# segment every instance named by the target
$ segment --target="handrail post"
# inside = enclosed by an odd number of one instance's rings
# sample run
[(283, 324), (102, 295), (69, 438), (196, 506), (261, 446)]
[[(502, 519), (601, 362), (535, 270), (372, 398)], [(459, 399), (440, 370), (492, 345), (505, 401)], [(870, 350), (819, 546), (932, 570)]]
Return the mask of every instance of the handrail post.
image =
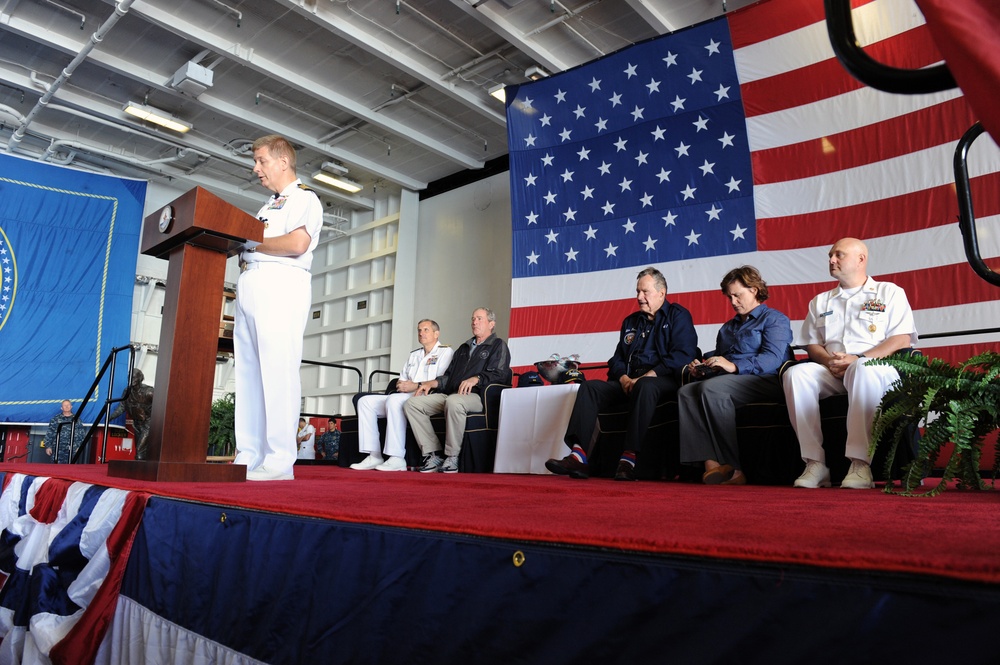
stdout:
[(957, 144), (954, 157), (954, 166), (956, 189), (959, 206), (959, 216), (958, 223), (962, 234), (965, 253), (969, 263), (978, 276), (994, 286), (1000, 286), (1000, 275), (989, 268), (983, 259), (980, 252), (968, 170), (968, 154), (973, 142), (986, 131), (978, 120), (965, 133)]
[(946, 65), (942, 64), (922, 69), (903, 69), (888, 66), (871, 58), (858, 43), (855, 33), (851, 13), (851, 0), (824, 0), (828, 34), (834, 53), (843, 66), (854, 78), (871, 87), (886, 92), (902, 94), (920, 94), (937, 92), (957, 88), (957, 83)]

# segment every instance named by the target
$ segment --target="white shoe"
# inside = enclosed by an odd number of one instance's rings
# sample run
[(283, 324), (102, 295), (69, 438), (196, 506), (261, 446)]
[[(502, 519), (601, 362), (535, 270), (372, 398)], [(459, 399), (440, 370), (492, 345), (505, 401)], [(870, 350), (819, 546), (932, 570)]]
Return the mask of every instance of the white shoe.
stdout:
[(380, 455), (379, 457), (369, 454), (365, 459), (360, 462), (349, 465), (351, 469), (360, 470), (369, 470), (374, 469), (384, 462)]
[(294, 475), (291, 473), (280, 473), (269, 470), (264, 467), (259, 467), (256, 469), (247, 471), (247, 481), (254, 481), (288, 480), (294, 480)]
[(383, 471), (405, 471), (407, 468), (406, 460), (402, 457), (394, 456), (390, 456), (387, 460), (375, 467), (376, 470)]
[(441, 466), (440, 471), (444, 473), (459, 473), (458, 455), (453, 456), (447, 456)]
[(852, 459), (851, 466), (841, 485), (842, 488), (857, 489), (871, 489), (875, 487), (869, 463), (860, 460)]
[(831, 487), (830, 474), (829, 468), (821, 462), (814, 460), (808, 460), (806, 467), (802, 475), (794, 481), (794, 486), (806, 488)]

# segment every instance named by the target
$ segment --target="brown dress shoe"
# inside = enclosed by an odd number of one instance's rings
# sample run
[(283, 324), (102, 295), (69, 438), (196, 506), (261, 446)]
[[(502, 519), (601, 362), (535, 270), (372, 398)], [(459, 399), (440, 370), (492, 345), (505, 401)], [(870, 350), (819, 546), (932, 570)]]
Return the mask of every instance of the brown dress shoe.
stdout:
[(546, 461), (545, 466), (551, 472), (557, 475), (567, 475), (572, 478), (581, 479), (585, 479), (589, 477), (589, 469), (587, 464), (579, 461), (576, 456), (571, 454), (561, 459), (550, 459)]
[(702, 482), (709, 485), (720, 484), (731, 479), (735, 470), (731, 465), (725, 464), (705, 472), (702, 477)]
[(617, 481), (636, 481), (635, 466), (627, 461), (620, 460), (614, 478)]
[(747, 485), (747, 479), (746, 475), (741, 473), (739, 476), (734, 476), (729, 479), (724, 481), (719, 484), (723, 485)]

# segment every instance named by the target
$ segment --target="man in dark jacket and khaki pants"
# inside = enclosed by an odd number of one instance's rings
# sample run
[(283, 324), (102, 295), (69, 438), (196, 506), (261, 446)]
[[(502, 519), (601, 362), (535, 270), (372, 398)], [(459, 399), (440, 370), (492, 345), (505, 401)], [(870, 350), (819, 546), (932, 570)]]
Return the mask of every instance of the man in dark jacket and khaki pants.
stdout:
[[(489, 308), (478, 308), (472, 314), (471, 325), (473, 336), (457, 349), (446, 372), (434, 380), (422, 382), (404, 407), (405, 414), (423, 455), (422, 472), (437, 472), (454, 473), (458, 471), (458, 459), (465, 431), (466, 417), (471, 413), (481, 413), (484, 409), (483, 397), (487, 386), (492, 383), (511, 383), (510, 351), (505, 342), (494, 334), (495, 316)], [(439, 455), (441, 444), (430, 421), (431, 416), (444, 412), (446, 419), (444, 458)]]

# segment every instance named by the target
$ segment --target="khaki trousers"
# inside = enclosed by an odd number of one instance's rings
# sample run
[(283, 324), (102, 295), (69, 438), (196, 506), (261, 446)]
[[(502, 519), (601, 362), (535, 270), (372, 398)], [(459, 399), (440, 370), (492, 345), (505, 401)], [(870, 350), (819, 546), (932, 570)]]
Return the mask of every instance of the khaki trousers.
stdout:
[(444, 450), (445, 456), (458, 456), (461, 450), (468, 413), (482, 413), (483, 405), (481, 397), (475, 393), (465, 395), (457, 394), (432, 394), (411, 398), (403, 405), (406, 416), (423, 455), (441, 450), (441, 445), (430, 421), (431, 416), (444, 412), (446, 420), (446, 432)]

